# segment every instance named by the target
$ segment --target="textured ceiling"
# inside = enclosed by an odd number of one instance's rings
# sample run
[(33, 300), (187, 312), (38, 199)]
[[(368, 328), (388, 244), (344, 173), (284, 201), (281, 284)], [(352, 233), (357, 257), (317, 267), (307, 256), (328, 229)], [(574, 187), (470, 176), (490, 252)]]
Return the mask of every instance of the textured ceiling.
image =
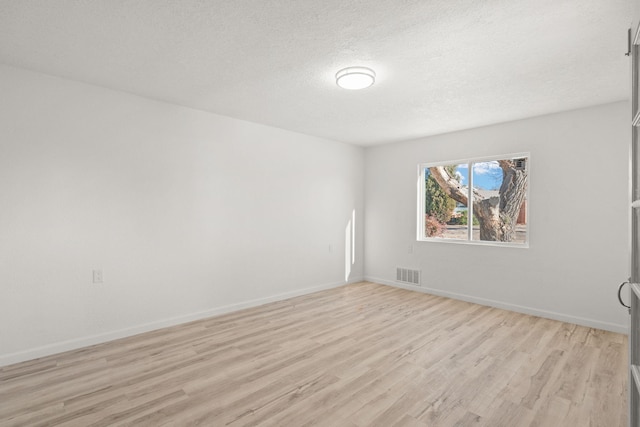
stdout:
[[(231, 0), (56, 0), (0, 0), (0, 63), (20, 67), (299, 132), (362, 145), (374, 145), (620, 100), (627, 99), (629, 67), (626, 57), (626, 28), (631, 25), (632, 0)], [(373, 68), (378, 76), (375, 86), (363, 91), (346, 91), (335, 86), (334, 75), (340, 68), (357, 65)]]

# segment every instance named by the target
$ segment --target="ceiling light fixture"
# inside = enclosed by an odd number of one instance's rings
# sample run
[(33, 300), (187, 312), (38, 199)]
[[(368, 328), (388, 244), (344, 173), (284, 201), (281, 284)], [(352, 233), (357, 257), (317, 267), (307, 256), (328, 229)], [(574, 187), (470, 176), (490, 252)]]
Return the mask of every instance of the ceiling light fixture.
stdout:
[(349, 67), (342, 69), (336, 73), (336, 81), (337, 85), (344, 89), (355, 90), (367, 88), (374, 84), (376, 75), (374, 71), (365, 67)]

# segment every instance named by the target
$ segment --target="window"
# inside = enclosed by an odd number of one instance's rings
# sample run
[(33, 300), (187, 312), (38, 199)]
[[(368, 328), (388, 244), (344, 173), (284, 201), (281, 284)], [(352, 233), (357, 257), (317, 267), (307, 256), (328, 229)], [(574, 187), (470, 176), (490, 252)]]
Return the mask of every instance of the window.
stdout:
[(528, 203), (529, 153), (505, 156), (449, 162), (422, 164), (419, 168), (418, 203), (418, 240), (433, 241), (468, 242), (472, 243), (528, 247)]

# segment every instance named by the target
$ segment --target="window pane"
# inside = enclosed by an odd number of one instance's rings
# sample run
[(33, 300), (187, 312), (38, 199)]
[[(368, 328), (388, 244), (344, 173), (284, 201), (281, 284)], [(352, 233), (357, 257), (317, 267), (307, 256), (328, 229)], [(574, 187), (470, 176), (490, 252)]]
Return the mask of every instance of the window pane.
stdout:
[(516, 243), (525, 243), (527, 237), (526, 198), (528, 182), (527, 157), (517, 159), (503, 159), (499, 160), (473, 163), (474, 213), (473, 240), (494, 241)]
[(440, 182), (444, 178), (451, 178), (459, 184), (462, 192), (468, 195), (468, 164), (452, 164), (439, 167), (425, 168), (425, 237), (435, 238), (468, 240), (467, 222), (468, 214), (467, 204), (453, 199), (445, 191), (439, 183), (435, 176), (440, 176)]

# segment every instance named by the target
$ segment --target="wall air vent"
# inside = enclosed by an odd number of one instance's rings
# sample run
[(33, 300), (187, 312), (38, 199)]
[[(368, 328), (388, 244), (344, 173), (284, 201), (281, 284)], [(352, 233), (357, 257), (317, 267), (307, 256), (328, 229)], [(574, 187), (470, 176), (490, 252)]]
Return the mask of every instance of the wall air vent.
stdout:
[(406, 268), (396, 267), (396, 281), (413, 285), (420, 286), (420, 278), (421, 274), (419, 270), (408, 269)]

